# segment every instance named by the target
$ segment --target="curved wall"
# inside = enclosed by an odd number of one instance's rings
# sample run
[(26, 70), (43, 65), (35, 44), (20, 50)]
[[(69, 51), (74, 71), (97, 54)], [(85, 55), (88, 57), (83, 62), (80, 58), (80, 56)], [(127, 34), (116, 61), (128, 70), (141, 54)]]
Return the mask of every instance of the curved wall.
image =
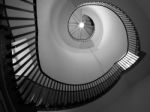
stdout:
[[(100, 6), (86, 6), (82, 7), (82, 14), (89, 14), (94, 21), (96, 26), (96, 31), (95, 32), (91, 40), (93, 43), (93, 47), (85, 49), (75, 48), (69, 45), (68, 43), (73, 44), (80, 47), (90, 43), (85, 42), (81, 43), (74, 42), (71, 38), (68, 32), (67, 24), (70, 17), (72, 13), (75, 9), (75, 7), (70, 0), (64, 0), (60, 1), (56, 0), (44, 0), (42, 1), (38, 0), (37, 2), (38, 22), (38, 26), (39, 32), (38, 36), (39, 52), (40, 61), (42, 69), (46, 74), (55, 79), (59, 81), (71, 84), (81, 84), (89, 82), (95, 80), (101, 76), (109, 70), (113, 65), (116, 62), (126, 53), (127, 49), (127, 38), (126, 31), (123, 24), (119, 18), (115, 13), (108, 9), (104, 7)], [(102, 31), (98, 31), (99, 29), (97, 27), (101, 27)], [(101, 37), (101, 41), (97, 40)]]
[[(150, 68), (150, 43), (149, 45), (150, 40), (149, 35), (150, 37), (150, 31), (149, 33), (150, 25), (150, 18), (149, 7), (150, 1), (148, 0), (101, 0), (102, 1), (110, 2), (114, 4), (116, 4), (124, 10), (130, 16), (134, 23), (138, 31), (140, 38), (141, 48), (146, 54), (145, 58), (133, 69), (126, 73), (120, 80), (114, 88), (105, 95), (99, 99), (89, 104), (79, 108), (61, 111), (60, 112), (111, 112), (140, 112), (144, 111), (145, 112), (150, 112), (149, 101), (150, 96), (149, 92), (150, 78), (149, 76), (150, 72), (149, 66)], [(91, 1), (89, 0), (79, 0), (78, 2), (75, 0), (73, 1), (76, 6), (80, 2)], [(95, 1), (99, 1), (99, 0), (95, 0)]]

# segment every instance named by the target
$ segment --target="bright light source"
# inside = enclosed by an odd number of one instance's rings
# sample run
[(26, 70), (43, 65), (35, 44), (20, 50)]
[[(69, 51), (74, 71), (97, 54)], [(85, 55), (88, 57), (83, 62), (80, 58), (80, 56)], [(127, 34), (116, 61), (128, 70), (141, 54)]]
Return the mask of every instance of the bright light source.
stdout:
[(84, 28), (84, 23), (82, 22), (80, 23), (79, 24), (79, 28)]

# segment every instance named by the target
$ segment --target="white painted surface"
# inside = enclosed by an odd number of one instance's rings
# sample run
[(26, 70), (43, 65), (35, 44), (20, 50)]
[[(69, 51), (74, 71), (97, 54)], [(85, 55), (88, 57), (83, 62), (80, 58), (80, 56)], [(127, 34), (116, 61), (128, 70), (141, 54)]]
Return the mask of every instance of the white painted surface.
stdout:
[[(150, 76), (149, 78), (150, 71), (149, 66), (150, 68), (150, 43), (149, 45), (150, 39), (149, 37), (150, 33), (149, 31), (150, 27), (150, 14), (149, 7), (150, 1), (148, 0), (102, 0), (100, 1), (112, 2), (112, 3), (117, 5), (128, 13), (128, 14), (131, 18), (135, 24), (139, 34), (140, 34), (141, 49), (145, 51), (147, 53), (145, 58), (141, 62), (141, 63), (132, 70), (126, 73), (117, 84), (114, 88), (105, 95), (97, 100), (91, 103), (81, 107), (72, 109), (59, 111), (60, 112), (144, 112), (150, 112), (149, 100), (150, 96), (150, 90), (149, 92), (150, 84)], [(82, 3), (88, 1), (91, 1), (89, 0), (77, 0), (71, 0), (76, 4)], [(98, 1), (100, 0), (96, 0), (94, 1)], [(46, 111), (42, 111), (40, 112), (44, 112)], [(52, 111), (50, 112), (54, 112), (56, 111)]]
[[(83, 7), (83, 13), (90, 15), (94, 21), (96, 25), (96, 30), (94, 35), (92, 39), (93, 47), (89, 49), (81, 49), (70, 46), (73, 44), (77, 46), (81, 46), (81, 43), (74, 42), (70, 40), (70, 36), (68, 32), (67, 25), (69, 18), (71, 14), (75, 9), (72, 3), (68, 0), (37, 0), (38, 23), (39, 33), (38, 37), (40, 38), (38, 42), (39, 46), (39, 54), (41, 66), (44, 72), (51, 77), (59, 81), (66, 82), (64, 83), (79, 84), (86, 83), (94, 80), (101, 76), (111, 68), (113, 64), (117, 61), (126, 53), (127, 49), (127, 39), (126, 32), (122, 23), (120, 19), (110, 10), (106, 8), (97, 6), (91, 6), (87, 7), (87, 6)], [(103, 30), (99, 31), (99, 24), (102, 29)]]

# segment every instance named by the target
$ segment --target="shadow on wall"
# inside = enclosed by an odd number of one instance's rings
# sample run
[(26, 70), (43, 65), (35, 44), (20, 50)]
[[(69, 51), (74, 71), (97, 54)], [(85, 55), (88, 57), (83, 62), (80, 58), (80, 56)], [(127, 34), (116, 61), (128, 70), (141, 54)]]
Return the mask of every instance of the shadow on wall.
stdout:
[[(108, 107), (104, 106), (105, 109), (104, 110), (100, 108), (101, 106), (99, 102), (101, 102), (101, 99), (99, 99), (99, 100), (87, 105), (83, 107), (71, 110), (58, 111), (61, 112), (149, 112), (150, 110), (149, 103), (150, 105), (149, 97), (150, 99), (150, 89), (149, 91), (150, 85), (150, 77), (147, 77), (147, 78), (143, 80), (139, 83), (127, 90), (123, 95), (117, 97), (120, 97), (112, 102), (111, 103)], [(50, 112), (54, 112), (56, 111), (52, 111)], [(105, 95), (108, 96), (110, 95)]]
[(149, 112), (150, 110), (149, 103), (150, 105), (150, 88), (149, 90), (150, 86), (150, 77), (147, 77), (147, 78), (143, 80), (134, 87), (129, 89), (128, 92), (127, 92), (117, 101), (115, 102), (117, 103), (112, 104), (109, 108), (104, 111), (105, 112), (112, 112), (112, 110), (116, 112)]
[[(146, 57), (133, 69), (124, 75), (114, 88), (101, 98), (91, 103), (81, 107), (69, 110), (59, 111), (62, 112), (150, 112), (150, 105), (149, 107), (150, 101), (150, 75), (149, 77), (150, 71), (150, 54), (149, 56), (150, 50), (150, 46), (149, 42), (150, 40), (149, 35), (150, 35), (149, 31), (150, 27), (149, 28), (150, 22), (150, 17), (149, 8), (148, 4), (150, 4), (150, 0), (141, 0), (143, 1), (137, 0), (131, 0), (133, 1), (125, 0), (111, 0), (113, 4), (115, 4), (122, 8), (129, 15), (133, 21), (134, 22), (139, 34), (140, 38), (141, 45), (141, 49), (146, 53)], [(88, 0), (80, 0), (80, 2), (82, 1), (84, 2)], [(76, 1), (78, 0), (75, 0), (75, 4), (79, 4)]]

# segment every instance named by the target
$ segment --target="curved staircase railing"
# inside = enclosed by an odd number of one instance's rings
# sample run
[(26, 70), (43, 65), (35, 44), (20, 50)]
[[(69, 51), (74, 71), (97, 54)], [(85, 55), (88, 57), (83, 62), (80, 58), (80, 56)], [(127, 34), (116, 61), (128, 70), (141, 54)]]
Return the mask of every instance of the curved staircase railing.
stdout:
[[(110, 70), (104, 75), (96, 80), (89, 83), (76, 85), (66, 84), (53, 79), (47, 75), (43, 72), (40, 66), (38, 54), (38, 32), (37, 19), (38, 21), (36, 10), (36, 0), (20, 0), (21, 3), (22, 1), (25, 5), (29, 5), (33, 6), (33, 10), (30, 10), (9, 5), (5, 4), (5, 0), (2, 1), (4, 2), (0, 4), (0, 6), (3, 10), (3, 14), (0, 15), (1, 25), (0, 30), (4, 31), (0, 40), (1, 49), (0, 50), (4, 50), (3, 54), (1, 54), (1, 62), (1, 68), (4, 72), (3, 76), (4, 82), (7, 81), (6, 88), (7, 88), (11, 98), (9, 98), (15, 102), (21, 102), (23, 109), (27, 106), (30, 111), (41, 110), (56, 110), (70, 108), (83, 105), (96, 99), (104, 94), (112, 88), (122, 75), (121, 74), (127, 70), (140, 61), (141, 57), (142, 57), (138, 35), (134, 25), (130, 18), (122, 10), (115, 6), (111, 4), (99, 2), (99, 3), (95, 2), (94, 4), (100, 5), (108, 8), (112, 10), (121, 19), (125, 26), (128, 36), (128, 51), (126, 55), (122, 59), (118, 60)], [(12, 10), (34, 14), (34, 18), (26, 17), (9, 17), (7, 14), (7, 9)], [(12, 26), (9, 23), (9, 21), (32, 21), (35, 23), (26, 25)], [(13, 35), (12, 31), (25, 28), (29, 28), (34, 26), (35, 30), (16, 35)], [(13, 87), (14, 91), (10, 93)], [(4, 24), (5, 21), (8, 24)], [(15, 105), (18, 106), (18, 103)], [(87, 3), (86, 5), (91, 3)], [(15, 99), (19, 99), (18, 101)]]

